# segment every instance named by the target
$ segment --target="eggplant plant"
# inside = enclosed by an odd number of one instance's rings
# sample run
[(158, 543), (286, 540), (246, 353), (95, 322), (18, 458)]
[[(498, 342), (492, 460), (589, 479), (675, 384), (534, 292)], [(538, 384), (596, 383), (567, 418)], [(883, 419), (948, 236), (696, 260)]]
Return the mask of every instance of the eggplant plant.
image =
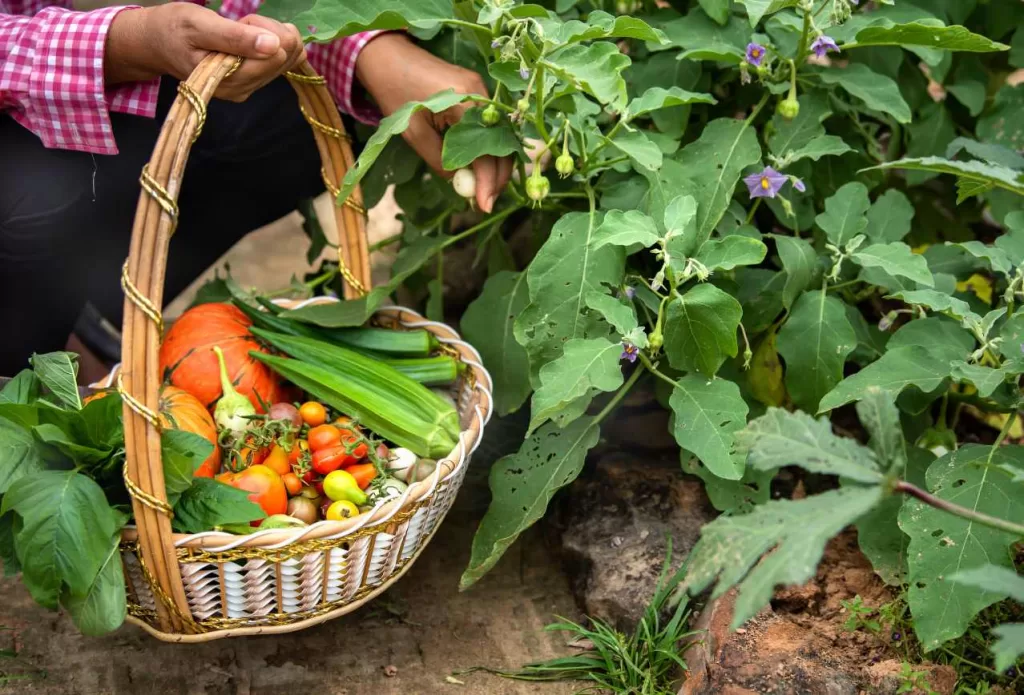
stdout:
[[(427, 286), (437, 307), (445, 248), (472, 245), (490, 277), (461, 319), (462, 333), (479, 349), (494, 379), (497, 415), (529, 409), (529, 430), (519, 451), (494, 463), (490, 479), (493, 500), (477, 531), (462, 585), (468, 588), (489, 570), (523, 530), (541, 518), (554, 494), (578, 476), (607, 416), (640, 379), (651, 379), (668, 409), (683, 469), (700, 477), (722, 516), (705, 527), (682, 585), (691, 595), (713, 586), (717, 596), (738, 585), (735, 628), (767, 604), (775, 587), (809, 581), (830, 538), (855, 525), (861, 548), (884, 581), (906, 589), (916, 635), (927, 652), (963, 634), (980, 611), (1021, 591), (971, 572), (987, 564), (1014, 572), (1014, 546), (1024, 538), (1024, 451), (1019, 417), (1024, 349), (1024, 198), (1024, 88), (1015, 76), (1024, 66), (1024, 5), (1017, 0), (669, 0), (547, 0), (531, 5), (512, 0), (313, 0), (304, 4), (267, 0), (261, 11), (308, 29), (310, 41), (323, 41), (371, 28), (403, 28), (440, 55), (487, 75), (491, 97), (444, 92), (405, 106), (381, 122), (342, 184), (339, 201), (359, 184), (371, 206), (393, 184), (404, 222), (391, 282), (356, 301), (293, 310), (289, 316), (329, 327), (358, 325), (403, 285)], [(465, 101), (474, 105), (444, 136), (443, 166), (455, 172), (483, 155), (514, 158), (517, 174), (490, 214), (455, 233), (448, 222), (469, 207), (444, 178), (432, 175), (399, 137), (419, 110), (438, 112)], [(833, 477), (832, 489), (800, 500), (770, 500), (770, 483), (782, 467)], [(1004, 625), (999, 663), (1005, 667), (1024, 651), (1022, 628)], [(526, 263), (510, 250), (509, 238), (526, 220), (535, 246)], [(861, 437), (839, 436), (830, 422), (839, 417)]]

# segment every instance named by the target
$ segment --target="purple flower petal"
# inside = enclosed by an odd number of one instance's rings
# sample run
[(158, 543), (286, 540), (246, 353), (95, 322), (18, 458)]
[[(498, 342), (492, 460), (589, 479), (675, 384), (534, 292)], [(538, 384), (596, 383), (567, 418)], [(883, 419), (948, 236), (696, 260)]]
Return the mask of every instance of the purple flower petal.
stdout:
[(521, 67), (519, 70), (519, 74), (522, 79), (525, 80), (529, 78), (530, 74), (529, 70), (525, 67)]
[(804, 183), (801, 179), (795, 177), (791, 177), (792, 182), (794, 189), (801, 193), (806, 192), (806, 187)]
[(632, 286), (627, 286), (624, 291), (625, 297), (631, 300), (635, 297), (636, 291)]
[(756, 67), (760, 66), (765, 56), (766, 51), (765, 47), (759, 44), (752, 42), (748, 44), (746, 51), (746, 61)]
[(812, 43), (810, 47), (817, 57), (822, 58), (829, 52), (840, 52), (840, 49), (834, 40), (830, 37), (826, 35), (819, 35)]
[(771, 167), (767, 167), (761, 172), (744, 177), (744, 183), (747, 185), (749, 194), (751, 198), (775, 198), (782, 187), (790, 178), (778, 172)]
[(501, 41), (498, 39), (494, 39), (491, 44), (491, 48), (494, 49), (499, 48), (501, 45)]
[(623, 350), (620, 356), (620, 360), (627, 360), (631, 363), (635, 362), (638, 356), (638, 350), (636, 346), (626, 341), (622, 341)]

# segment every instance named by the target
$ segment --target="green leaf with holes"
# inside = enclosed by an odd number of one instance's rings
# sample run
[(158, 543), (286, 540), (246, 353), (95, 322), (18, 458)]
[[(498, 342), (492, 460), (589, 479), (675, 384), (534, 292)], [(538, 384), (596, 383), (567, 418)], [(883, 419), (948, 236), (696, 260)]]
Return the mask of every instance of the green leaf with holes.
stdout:
[[(909, 537), (909, 586), (908, 599), (916, 632), (926, 652), (931, 652), (942, 644), (963, 634), (979, 611), (1007, 597), (1005, 593), (951, 581), (950, 577), (959, 572), (988, 563), (1007, 568), (1013, 568), (1010, 549), (1020, 539), (1013, 535), (943, 511), (916, 499), (907, 499), (899, 516), (900, 526)], [(1024, 461), (1024, 448), (1018, 446), (996, 447), (967, 444), (930, 464), (926, 479), (928, 491), (940, 499), (979, 513), (1002, 519), (1018, 520), (1024, 518), (1024, 500), (1007, 476), (995, 467), (1003, 463), (1019, 465)]]
[(468, 588), (491, 569), (522, 532), (542, 517), (551, 499), (558, 490), (572, 482), (581, 471), (587, 452), (598, 443), (599, 428), (592, 418), (580, 418), (561, 430), (552, 423), (547, 423), (526, 439), (517, 453), (503, 457), (492, 466), (490, 476), (491, 502), (474, 536), (469, 564), (460, 579), (460, 589)]

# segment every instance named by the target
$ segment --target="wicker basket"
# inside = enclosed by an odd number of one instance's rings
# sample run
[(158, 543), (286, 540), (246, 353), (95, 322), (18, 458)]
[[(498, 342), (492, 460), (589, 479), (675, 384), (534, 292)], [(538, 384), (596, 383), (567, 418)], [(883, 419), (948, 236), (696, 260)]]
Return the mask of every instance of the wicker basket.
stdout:
[[(177, 198), (190, 147), (203, 128), (207, 104), (220, 82), (238, 68), (241, 58), (213, 53), (183, 82), (140, 180), (142, 187), (122, 282), (126, 297), (123, 328), (122, 362), (107, 379), (123, 395), (126, 453), (125, 482), (132, 496), (135, 525), (125, 529), (121, 545), (128, 595), (129, 620), (165, 641), (198, 642), (232, 636), (293, 631), (350, 612), (379, 594), (403, 574), (427, 544), (452, 503), (491, 412), (490, 381), (477, 352), (449, 328), (401, 307), (382, 308), (371, 320), (394, 328), (421, 327), (430, 331), (470, 368), (453, 390), (463, 429), (457, 446), (428, 479), (408, 487), (404, 494), (350, 520), (322, 521), (301, 529), (271, 530), (240, 536), (215, 531), (191, 535), (172, 533), (164, 484), (156, 410), (160, 385), (158, 354), (163, 322), (159, 311), (168, 246), (177, 222)], [(322, 172), (327, 189), (336, 195), (338, 183), (354, 161), (339, 115), (323, 80), (305, 63), (295, 72), (286, 74), (298, 95), (300, 107), (314, 131), (324, 166)], [(349, 299), (364, 294), (370, 275), (363, 206), (358, 191), (336, 213), (341, 266)], [(337, 301), (327, 297), (307, 301)]]

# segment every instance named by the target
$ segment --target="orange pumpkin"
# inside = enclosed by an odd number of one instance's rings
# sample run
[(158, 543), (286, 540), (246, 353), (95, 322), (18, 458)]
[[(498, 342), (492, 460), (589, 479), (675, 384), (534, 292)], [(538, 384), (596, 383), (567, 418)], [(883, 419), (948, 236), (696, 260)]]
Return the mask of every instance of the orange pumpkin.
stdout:
[(201, 436), (214, 445), (214, 450), (195, 472), (195, 477), (213, 478), (221, 469), (221, 450), (217, 443), (217, 431), (215, 423), (209, 412), (200, 401), (185, 390), (169, 385), (163, 385), (161, 392), (159, 408), (163, 427), (187, 431)]
[(249, 351), (265, 351), (249, 330), (251, 322), (240, 309), (230, 304), (208, 302), (189, 309), (177, 320), (164, 337), (160, 351), (160, 369), (170, 383), (189, 392), (209, 408), (213, 407), (222, 394), (218, 359), (212, 348), (216, 345), (223, 351), (229, 377), (239, 392), (248, 397), (258, 412), (262, 412), (261, 400), (269, 405), (279, 401), (282, 393), (281, 380), (271, 369), (250, 356)]

